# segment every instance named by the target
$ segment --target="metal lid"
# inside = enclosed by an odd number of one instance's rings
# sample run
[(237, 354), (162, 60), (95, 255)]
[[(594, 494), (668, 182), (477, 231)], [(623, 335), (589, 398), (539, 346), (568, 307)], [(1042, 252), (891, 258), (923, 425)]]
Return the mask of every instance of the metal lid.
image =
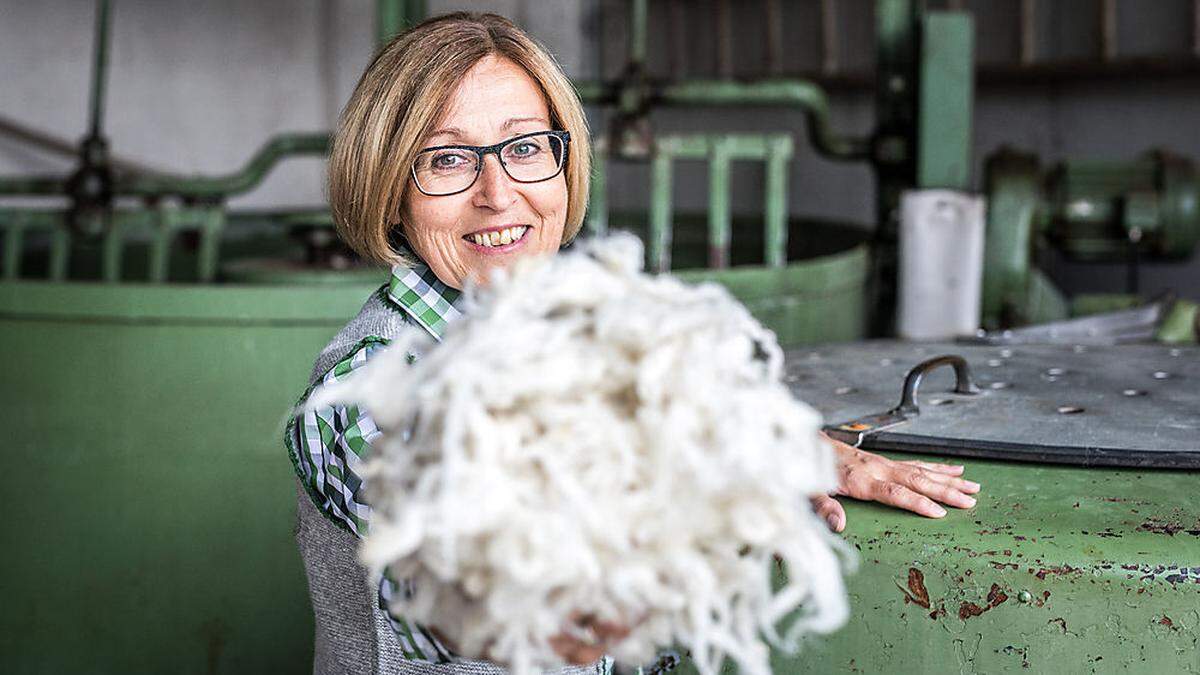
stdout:
[(1200, 348), (1152, 344), (1108, 346), (1044, 345), (981, 346), (950, 343), (916, 343), (893, 341), (872, 341), (791, 350), (787, 355), (787, 383), (799, 398), (821, 411), (828, 424), (857, 419), (893, 409), (899, 399), (907, 370), (935, 355), (956, 354), (966, 358), (981, 393), (954, 394), (955, 379), (949, 368), (928, 373), (917, 398), (920, 412), (903, 423), (864, 436), (861, 448), (1081, 465), (1200, 469)]

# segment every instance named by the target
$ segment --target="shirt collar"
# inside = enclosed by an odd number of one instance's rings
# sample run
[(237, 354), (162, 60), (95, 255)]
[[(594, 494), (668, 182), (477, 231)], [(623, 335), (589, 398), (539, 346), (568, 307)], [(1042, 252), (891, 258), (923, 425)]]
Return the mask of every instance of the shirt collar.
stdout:
[(429, 267), (418, 259), (417, 264), (411, 267), (397, 265), (392, 267), (388, 290), (388, 298), (403, 310), (439, 342), (448, 323), (462, 316), (460, 309), (454, 305), (462, 298), (462, 292), (446, 285), (433, 274)]

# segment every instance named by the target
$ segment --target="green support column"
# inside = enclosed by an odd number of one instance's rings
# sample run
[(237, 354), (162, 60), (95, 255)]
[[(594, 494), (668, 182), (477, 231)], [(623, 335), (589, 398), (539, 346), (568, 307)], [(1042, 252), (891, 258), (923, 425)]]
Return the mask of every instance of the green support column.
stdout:
[(212, 206), (204, 211), (201, 215), (200, 230), (200, 240), (197, 263), (197, 274), (200, 282), (207, 283), (215, 279), (217, 270), (220, 239), (224, 228), (225, 219), (224, 208), (220, 206)]
[(20, 275), (21, 254), (23, 250), (23, 237), (25, 226), (25, 217), (21, 214), (17, 214), (5, 224), (4, 241), (3, 277), (8, 280), (17, 279)]
[(766, 265), (773, 267), (783, 267), (786, 263), (788, 240), (788, 203), (787, 199), (788, 165), (793, 153), (793, 144), (790, 136), (782, 136), (768, 146), (766, 161), (764, 224), (765, 229), (764, 258)]
[(898, 221), (898, 210), (901, 192), (915, 185), (915, 160), (917, 25), (919, 9), (916, 0), (876, 0), (876, 131), (873, 139), (872, 158), (877, 180), (876, 193), (877, 222), (873, 251), (873, 306), (870, 315), (873, 321), (870, 332), (875, 335), (891, 335), (894, 323)]
[(672, 155), (669, 151), (670, 143), (660, 142), (657, 152), (651, 161), (651, 188), (650, 233), (648, 245), (648, 268), (655, 272), (665, 272), (670, 270), (672, 191)]
[(731, 237), (731, 213), (730, 196), (731, 140), (727, 137), (722, 137), (713, 141), (709, 158), (709, 245), (708, 266), (714, 269), (723, 269), (729, 267), (729, 253)]
[(916, 185), (920, 188), (942, 188), (965, 190), (971, 188), (974, 61), (973, 23), (970, 15), (962, 12), (929, 12), (922, 17), (921, 31), (916, 162)]
[(101, 274), (103, 281), (111, 283), (115, 283), (121, 281), (121, 274), (123, 258), (125, 219), (115, 213), (110, 226), (104, 236), (102, 243), (102, 251)]
[(157, 283), (165, 282), (168, 274), (169, 250), (178, 221), (179, 214), (175, 208), (163, 208), (158, 211), (158, 217), (150, 247), (149, 258), (149, 281)]
[(51, 248), (49, 270), (49, 278), (53, 281), (62, 281), (67, 278), (71, 244), (71, 234), (69, 229), (64, 226), (53, 228), (51, 236)]

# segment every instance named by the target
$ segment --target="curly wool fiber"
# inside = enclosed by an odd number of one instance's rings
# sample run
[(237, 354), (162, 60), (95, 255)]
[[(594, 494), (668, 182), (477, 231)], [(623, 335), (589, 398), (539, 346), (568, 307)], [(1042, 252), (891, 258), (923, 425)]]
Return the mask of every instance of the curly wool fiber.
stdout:
[[(810, 508), (806, 495), (832, 490), (836, 483), (831, 452), (818, 438), (819, 416), (781, 385), (782, 353), (775, 338), (719, 285), (688, 286), (672, 277), (641, 273), (642, 245), (631, 236), (614, 236), (550, 258), (522, 261), (510, 274), (496, 274), (487, 288), (468, 289), (466, 317), (448, 328), (440, 346), (411, 330), (343, 383), (317, 393), (310, 406), (350, 400), (369, 409), (384, 434), (366, 471), (373, 524), (359, 554), (371, 571), (411, 581), (412, 594), (395, 598), (392, 612), (438, 629), (462, 656), (489, 658), (523, 674), (563, 664), (547, 641), (584, 614), (630, 626), (631, 634), (611, 651), (618, 663), (635, 664), (652, 661), (656, 648), (675, 644), (686, 648), (701, 674), (716, 673), (727, 655), (747, 674), (769, 674), (768, 644), (792, 651), (803, 634), (839, 627), (847, 615), (838, 543)], [(772, 572), (778, 558), (787, 572), (784, 586), (772, 588)]]

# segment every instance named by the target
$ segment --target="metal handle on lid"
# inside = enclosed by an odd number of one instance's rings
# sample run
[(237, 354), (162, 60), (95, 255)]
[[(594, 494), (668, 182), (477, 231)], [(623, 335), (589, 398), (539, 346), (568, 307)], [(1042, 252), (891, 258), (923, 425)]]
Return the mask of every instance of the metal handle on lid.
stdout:
[(944, 355), (929, 359), (915, 366), (907, 374), (904, 382), (901, 402), (890, 412), (911, 415), (919, 414), (919, 409), (917, 401), (917, 391), (922, 381), (927, 374), (940, 366), (949, 365), (954, 368), (956, 379), (955, 393), (964, 394), (976, 394), (980, 391), (973, 381), (969, 365), (963, 357), (956, 355)]

